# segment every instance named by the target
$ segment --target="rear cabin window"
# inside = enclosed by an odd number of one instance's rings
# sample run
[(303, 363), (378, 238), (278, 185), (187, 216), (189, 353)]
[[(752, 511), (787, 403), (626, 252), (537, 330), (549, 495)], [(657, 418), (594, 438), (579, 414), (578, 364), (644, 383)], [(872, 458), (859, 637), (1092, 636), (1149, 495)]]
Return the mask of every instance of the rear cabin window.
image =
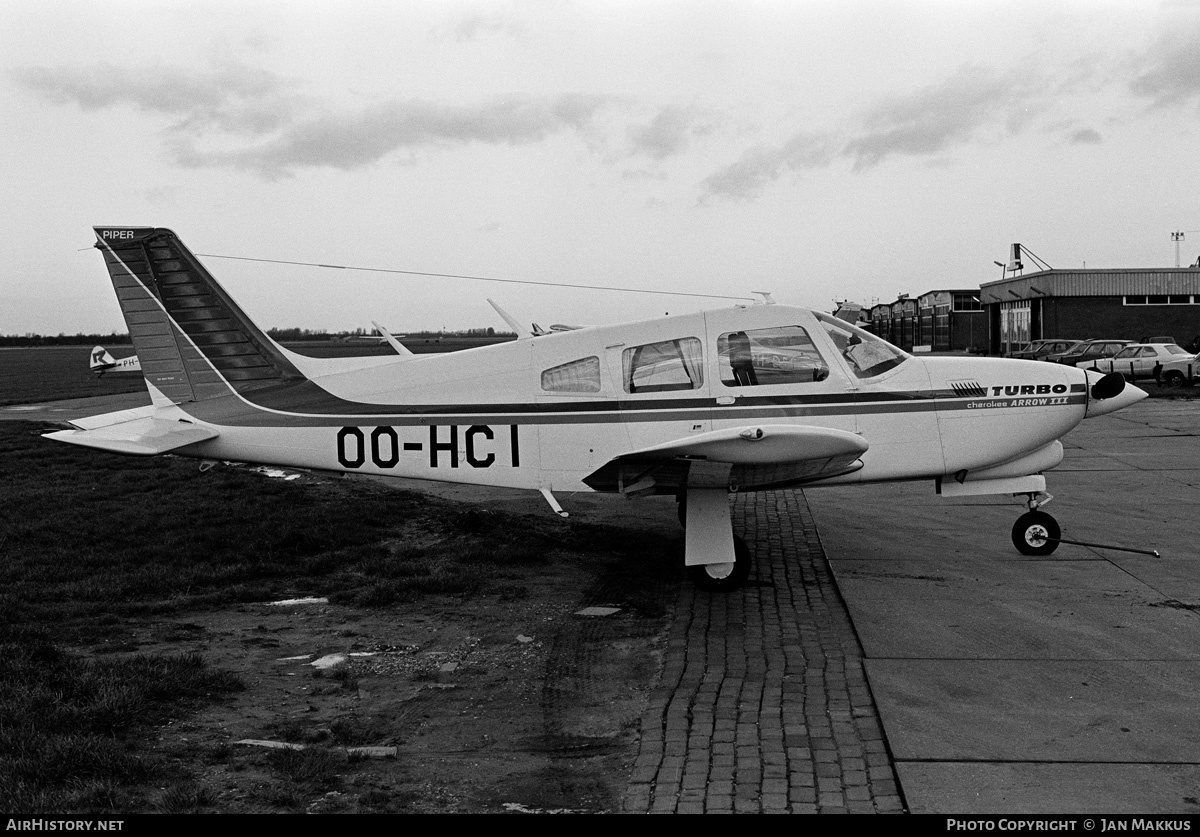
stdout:
[(547, 369), (541, 373), (541, 389), (548, 392), (568, 392), (595, 393), (601, 391), (600, 365), (598, 357), (592, 356)]
[(695, 338), (683, 338), (675, 340), (663, 341), (625, 349), (622, 355), (623, 376), (625, 392), (642, 393), (699, 389), (703, 384), (703, 362), (701, 341)]
[(828, 377), (829, 368), (811, 340), (806, 330), (798, 326), (779, 327), (726, 333), (719, 336), (717, 345), (721, 382), (727, 386), (733, 387), (799, 383), (821, 381)]

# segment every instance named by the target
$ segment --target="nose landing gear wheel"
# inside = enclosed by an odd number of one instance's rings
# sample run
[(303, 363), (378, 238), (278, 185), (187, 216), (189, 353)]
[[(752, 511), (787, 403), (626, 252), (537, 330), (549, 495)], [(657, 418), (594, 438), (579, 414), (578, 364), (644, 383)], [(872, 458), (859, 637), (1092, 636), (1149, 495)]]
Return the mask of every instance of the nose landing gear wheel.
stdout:
[(1018, 551), (1025, 555), (1050, 555), (1058, 546), (1058, 539), (1061, 535), (1060, 527), (1054, 517), (1042, 511), (1030, 511), (1018, 518), (1012, 530), (1012, 540)]
[(751, 558), (748, 548), (743, 539), (734, 535), (734, 561), (730, 563), (696, 565), (687, 568), (690, 580), (699, 589), (710, 592), (727, 592), (739, 588), (749, 575)]

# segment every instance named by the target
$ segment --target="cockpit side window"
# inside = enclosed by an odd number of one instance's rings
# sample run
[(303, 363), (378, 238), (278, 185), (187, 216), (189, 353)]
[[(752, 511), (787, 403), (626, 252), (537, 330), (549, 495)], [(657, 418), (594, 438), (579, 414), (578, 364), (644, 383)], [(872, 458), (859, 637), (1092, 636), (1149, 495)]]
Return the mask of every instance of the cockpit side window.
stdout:
[(592, 356), (547, 369), (541, 373), (541, 388), (548, 392), (574, 392), (595, 393), (601, 391), (601, 381), (599, 357)]
[(907, 353), (887, 342), (869, 333), (830, 316), (818, 313), (816, 315), (856, 377), (860, 379), (875, 377), (900, 365), (910, 357)]
[(797, 326), (778, 327), (726, 333), (717, 338), (718, 364), (722, 383), (730, 387), (753, 386), (821, 381), (828, 377), (829, 368), (804, 328)]
[(675, 340), (663, 341), (625, 349), (622, 355), (623, 376), (625, 392), (640, 393), (698, 389), (703, 386), (703, 358), (701, 341), (695, 338), (683, 338)]

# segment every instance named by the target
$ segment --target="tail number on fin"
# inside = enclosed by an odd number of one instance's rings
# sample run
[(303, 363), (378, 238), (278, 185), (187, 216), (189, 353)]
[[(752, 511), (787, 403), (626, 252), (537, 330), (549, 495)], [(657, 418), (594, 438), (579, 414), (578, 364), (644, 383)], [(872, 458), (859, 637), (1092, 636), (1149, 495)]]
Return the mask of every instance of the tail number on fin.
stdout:
[[(369, 428), (353, 426), (342, 427), (337, 434), (336, 441), (338, 462), (347, 469), (359, 469), (370, 461), (376, 468), (389, 469), (397, 467), (403, 457), (413, 456), (428, 457), (428, 468), (459, 468), (461, 463), (473, 468), (489, 468), (498, 462), (495, 440), (496, 434), (489, 425), (473, 425), (461, 430), (458, 425), (430, 425), (428, 441), (402, 441), (395, 428), (388, 426)], [(508, 463), (515, 468), (520, 466), (518, 425), (509, 425)]]

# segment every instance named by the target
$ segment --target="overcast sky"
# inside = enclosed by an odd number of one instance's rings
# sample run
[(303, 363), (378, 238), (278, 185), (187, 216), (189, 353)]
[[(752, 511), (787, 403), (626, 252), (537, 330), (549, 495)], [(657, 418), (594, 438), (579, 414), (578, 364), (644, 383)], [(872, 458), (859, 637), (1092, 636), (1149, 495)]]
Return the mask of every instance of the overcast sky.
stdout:
[[(1184, 230), (1183, 265), (1200, 256), (1200, 2), (798, 1), (513, 0), (509, 2), (223, 2), (6, 0), (0, 8), (0, 136), (4, 174), (0, 333), (125, 330), (90, 228), (97, 224), (171, 227), (196, 253), (738, 296), (769, 289), (777, 300), (827, 310), (844, 297), (866, 304), (998, 279), (1011, 242), (1019, 241), (1053, 267), (1172, 267), (1176, 261), (1171, 232)], [(504, 326), (484, 301), (490, 296), (525, 321), (597, 324), (723, 305), (719, 300), (612, 293), (263, 264), (205, 257), (205, 263), (259, 324), (340, 330), (382, 322), (399, 332), (420, 327)]]

